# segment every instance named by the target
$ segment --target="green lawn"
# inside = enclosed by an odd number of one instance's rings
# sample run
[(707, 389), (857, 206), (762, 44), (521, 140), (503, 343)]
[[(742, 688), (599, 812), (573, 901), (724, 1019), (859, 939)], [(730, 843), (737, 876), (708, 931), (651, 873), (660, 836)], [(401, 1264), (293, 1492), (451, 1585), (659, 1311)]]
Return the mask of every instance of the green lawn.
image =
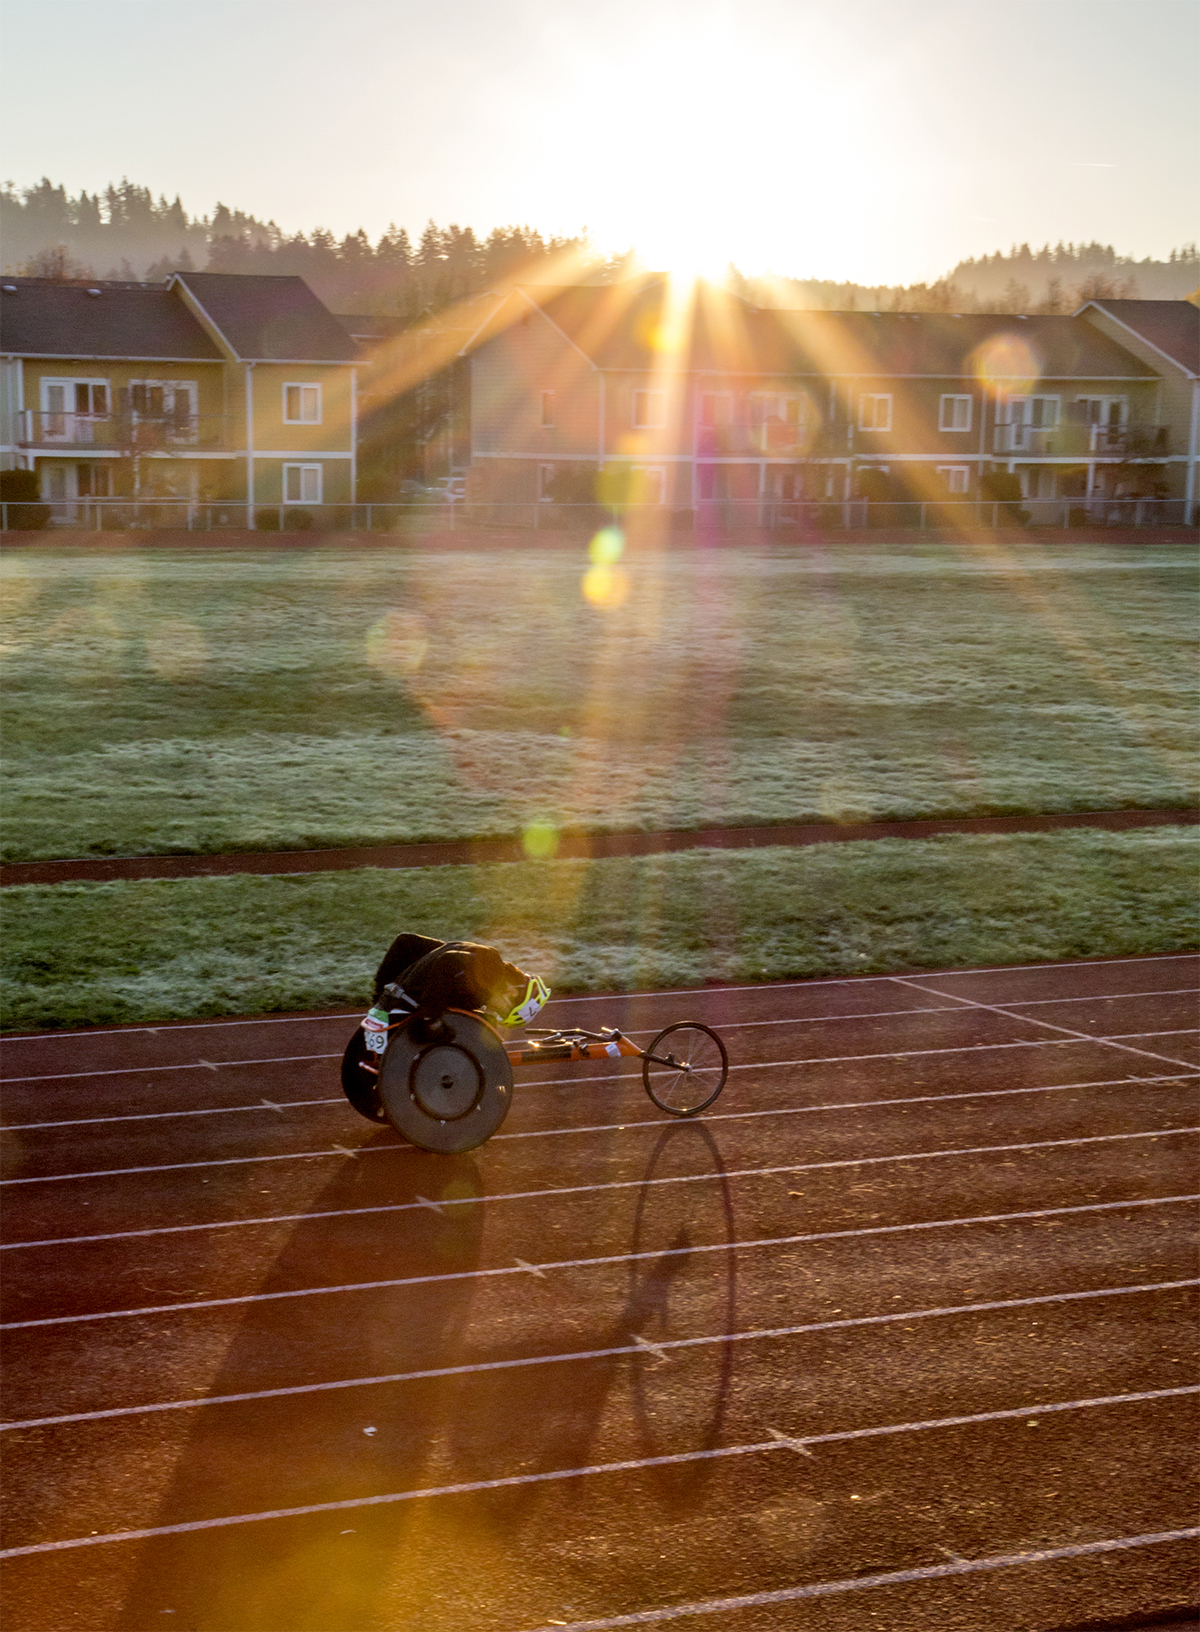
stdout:
[(695, 851), (640, 858), (266, 877), (251, 876), (6, 889), (2, 1023), (12, 1029), (363, 1005), (382, 950), (400, 929), (494, 941), (510, 956), (547, 975), (557, 991), (651, 989), (695, 984), (1173, 951), (1197, 945), (1196, 864), (1200, 836), (1194, 828), (1168, 827), (1119, 833), (1075, 830), (1043, 835), (967, 836), (739, 851)]
[(1196, 797), (1194, 619), (1195, 551), (1183, 546), (1004, 542), (975, 546), (923, 543), (673, 551), (626, 560), (623, 605), (596, 609), (583, 596), (584, 552), (557, 547), (452, 553), (329, 545), (294, 551), (25, 549), (3, 556), (4, 859), (347, 845), (520, 832), (530, 821), (605, 830), (1184, 804)]

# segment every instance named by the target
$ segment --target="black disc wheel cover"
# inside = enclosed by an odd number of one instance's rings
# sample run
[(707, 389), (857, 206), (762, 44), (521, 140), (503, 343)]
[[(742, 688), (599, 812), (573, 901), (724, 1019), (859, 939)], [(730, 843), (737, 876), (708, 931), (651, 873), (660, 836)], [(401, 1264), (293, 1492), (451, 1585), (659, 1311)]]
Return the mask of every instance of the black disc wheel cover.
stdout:
[(513, 1078), (507, 1053), (489, 1026), (473, 1015), (451, 1013), (442, 1017), (437, 1027), (417, 1024), (418, 1036), (410, 1036), (408, 1028), (391, 1034), (379, 1076), (379, 1094), (388, 1122), (406, 1139), (421, 1148), (436, 1153), (458, 1153), (478, 1146), (499, 1129), (511, 1105)]

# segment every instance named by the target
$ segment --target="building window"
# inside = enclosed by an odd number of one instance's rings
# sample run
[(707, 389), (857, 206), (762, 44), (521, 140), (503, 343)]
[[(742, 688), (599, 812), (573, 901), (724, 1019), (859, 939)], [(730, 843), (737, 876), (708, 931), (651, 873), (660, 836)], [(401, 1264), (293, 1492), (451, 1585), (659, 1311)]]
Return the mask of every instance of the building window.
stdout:
[(109, 387), (107, 381), (42, 378), (42, 412), (37, 440), (91, 443), (95, 440), (94, 421), (109, 414)]
[(1046, 396), (1011, 397), (1000, 402), (997, 409), (997, 423), (1024, 426), (1034, 429), (1053, 429), (1058, 425), (1060, 401), (1058, 397)]
[(874, 431), (890, 431), (892, 423), (892, 396), (888, 394), (865, 394), (860, 397), (859, 406), (859, 421), (860, 429)]
[(541, 426), (545, 428), (553, 427), (555, 423), (554, 412), (554, 403), (555, 393), (551, 391), (541, 391)]
[(284, 421), (288, 423), (321, 424), (321, 386), (317, 384), (290, 384), (284, 384)]
[(659, 467), (635, 466), (633, 467), (634, 483), (634, 492), (638, 503), (660, 507), (665, 501), (665, 468)]
[(665, 392), (656, 390), (634, 390), (633, 395), (632, 421), (634, 428), (663, 428), (666, 423), (666, 415)]
[(970, 431), (972, 422), (972, 396), (963, 394), (942, 394), (940, 400), (939, 429), (943, 431), (962, 432)]
[(540, 464), (538, 468), (538, 501), (547, 502), (552, 501), (554, 496), (554, 488), (555, 468), (554, 464)]
[(1076, 401), (1075, 412), (1079, 422), (1092, 425), (1101, 425), (1111, 429), (1117, 429), (1126, 423), (1128, 415), (1128, 406), (1127, 399), (1123, 397), (1078, 397)]
[(318, 464), (284, 464), (283, 469), (283, 495), (285, 504), (320, 504), (322, 500), (322, 466)]
[(79, 464), (76, 468), (76, 493), (81, 498), (107, 498), (111, 496), (110, 470), (107, 465), (95, 464)]
[(732, 424), (732, 395), (728, 393), (702, 393), (700, 400), (700, 422), (703, 426), (712, 427)]
[(948, 494), (953, 497), (965, 497), (969, 492), (969, 466), (938, 466), (937, 473), (944, 481)]

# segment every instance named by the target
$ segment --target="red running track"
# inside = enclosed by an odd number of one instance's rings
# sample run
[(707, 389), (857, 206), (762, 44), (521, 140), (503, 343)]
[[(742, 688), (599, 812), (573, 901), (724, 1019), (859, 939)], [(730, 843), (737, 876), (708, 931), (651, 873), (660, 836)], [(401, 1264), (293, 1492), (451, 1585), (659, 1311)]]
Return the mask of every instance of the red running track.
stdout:
[(676, 1018), (702, 1018), (724, 1031), (734, 1069), (721, 1101), (696, 1123), (661, 1119), (625, 1061), (529, 1069), (501, 1135), (468, 1156), (436, 1159), (356, 1117), (337, 1090), (337, 1060), (356, 1017), (339, 1014), (18, 1037), (5, 1041), (5, 1632), (376, 1632), (499, 1632), (644, 1625), (1013, 1632), (1195, 1620), (1195, 1406), (1197, 959), (1172, 957), (560, 1001), (550, 1019), (615, 1023), (638, 1035)]

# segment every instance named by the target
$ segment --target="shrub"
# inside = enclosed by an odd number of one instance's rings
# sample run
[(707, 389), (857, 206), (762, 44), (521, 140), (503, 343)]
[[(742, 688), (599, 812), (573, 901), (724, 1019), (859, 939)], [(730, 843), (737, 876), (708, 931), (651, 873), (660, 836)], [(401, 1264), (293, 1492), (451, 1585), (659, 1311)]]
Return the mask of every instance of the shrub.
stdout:
[(305, 509), (296, 509), (290, 508), (285, 511), (284, 518), (284, 524), (287, 531), (308, 531), (314, 526), (314, 518), (311, 512)]
[(35, 472), (21, 469), (0, 470), (0, 501), (7, 505), (7, 525), (9, 529), (38, 530), (45, 528), (51, 517), (51, 507), (40, 501), (38, 478)]
[(1022, 496), (1019, 479), (1015, 473), (994, 471), (983, 474), (980, 483), (980, 497), (986, 503), (993, 503), (1001, 506), (998, 518), (1001, 524), (1024, 525), (1029, 519), (1029, 513), (1021, 508)]
[(255, 514), (254, 526), (257, 530), (268, 531), (278, 531), (280, 526), (278, 509), (274, 507), (265, 507), (259, 509)]

